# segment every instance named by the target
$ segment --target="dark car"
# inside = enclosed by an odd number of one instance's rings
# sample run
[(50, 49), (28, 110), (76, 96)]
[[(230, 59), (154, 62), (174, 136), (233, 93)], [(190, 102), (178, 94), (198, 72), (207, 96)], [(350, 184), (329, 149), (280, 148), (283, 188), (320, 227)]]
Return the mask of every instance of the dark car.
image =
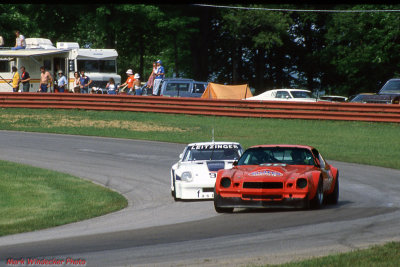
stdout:
[(363, 102), (368, 103), (389, 104), (399, 104), (400, 96), (400, 79), (399, 78), (395, 79), (389, 79), (376, 95), (370, 95), (363, 98)]
[(366, 103), (364, 99), (369, 96), (373, 95), (375, 94), (369, 93), (361, 93), (350, 97), (349, 98), (348, 102), (355, 103)]
[(176, 78), (165, 78), (160, 85), (159, 94), (162, 96), (169, 96), (176, 97), (174, 96), (187, 97), (201, 97), (207, 86), (209, 82), (196, 81), (192, 79)]

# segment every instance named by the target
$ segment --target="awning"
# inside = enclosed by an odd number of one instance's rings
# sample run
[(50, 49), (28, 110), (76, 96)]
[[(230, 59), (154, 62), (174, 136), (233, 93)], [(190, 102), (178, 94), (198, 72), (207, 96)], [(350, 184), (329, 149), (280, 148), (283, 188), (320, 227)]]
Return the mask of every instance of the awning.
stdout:
[(79, 49), (78, 52), (77, 58), (80, 59), (91, 59), (114, 60), (117, 58), (118, 54), (115, 49)]
[(19, 50), (0, 50), (0, 58), (14, 58), (38, 56), (43, 56), (56, 54), (67, 53), (69, 52), (69, 50), (53, 49), (21, 49)]

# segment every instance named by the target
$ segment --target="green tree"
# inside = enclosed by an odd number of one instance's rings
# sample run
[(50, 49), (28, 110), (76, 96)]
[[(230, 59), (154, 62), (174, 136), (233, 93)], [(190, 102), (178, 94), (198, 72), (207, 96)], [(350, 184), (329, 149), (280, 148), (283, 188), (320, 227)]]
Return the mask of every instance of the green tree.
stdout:
[(180, 6), (160, 6), (163, 12), (163, 16), (159, 18), (157, 25), (159, 29), (158, 35), (159, 41), (162, 45), (163, 50), (161, 51), (159, 57), (165, 62), (166, 71), (169, 76), (175, 75), (177, 77), (192, 77), (193, 75), (190, 58), (192, 57), (191, 50), (191, 43), (196, 33), (198, 33), (198, 24), (199, 19), (197, 17), (187, 16), (188, 6), (178, 5)]
[[(361, 92), (373, 92), (379, 89), (385, 81), (392, 77), (399, 72), (400, 66), (400, 18), (398, 13), (390, 12), (374, 12), (372, 13), (342, 13), (332, 15), (332, 19), (327, 26), (327, 33), (326, 35), (327, 45), (324, 57), (332, 66), (330, 74), (331, 78), (328, 82), (329, 86), (334, 90), (339, 93), (351, 95)], [(394, 6), (370, 5), (358, 5), (351, 8), (356, 10), (365, 9), (399, 9), (400, 5)]]
[[(288, 14), (280, 12), (268, 12), (261, 10), (245, 10), (225, 9), (220, 11), (220, 20), (215, 23), (215, 27), (219, 32), (220, 42), (216, 44), (217, 48), (215, 56), (219, 57), (219, 52), (224, 51), (221, 55), (225, 59), (219, 60), (225, 64), (219, 67), (219, 72), (215, 74), (220, 79), (223, 77), (229, 77), (229, 80), (225, 79), (221, 81), (236, 84), (250, 81), (256, 88), (257, 92), (264, 91), (268, 84), (272, 87), (275, 82), (272, 77), (278, 73), (282, 73), (282, 68), (275, 69), (268, 65), (267, 58), (273, 53), (277, 54), (275, 50), (282, 46), (288, 34), (288, 30), (291, 20)], [(263, 7), (259, 5), (252, 5), (249, 7)]]
[(13, 47), (15, 44), (15, 31), (18, 30), (22, 32), (25, 36), (30, 28), (30, 18), (25, 14), (30, 14), (26, 11), (28, 10), (27, 6), (19, 5), (4, 4), (0, 4), (0, 35), (3, 36), (4, 41), (6, 47)]

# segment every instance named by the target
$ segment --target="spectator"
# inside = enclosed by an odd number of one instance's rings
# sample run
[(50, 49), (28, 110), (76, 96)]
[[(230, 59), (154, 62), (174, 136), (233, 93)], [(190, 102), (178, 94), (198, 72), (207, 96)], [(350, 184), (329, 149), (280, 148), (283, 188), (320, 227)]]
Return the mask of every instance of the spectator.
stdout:
[(65, 89), (67, 84), (67, 80), (65, 76), (63, 74), (62, 70), (59, 70), (58, 72), (59, 78), (57, 82), (58, 88), (58, 92), (63, 93), (65, 92)]
[(28, 72), (26, 70), (24, 66), (23, 66), (20, 68), (21, 72), (21, 80), (23, 87), (23, 92), (29, 92), (30, 84), (30, 76)]
[(49, 83), (50, 85), (50, 89), (53, 80), (49, 72), (45, 70), (45, 67), (43, 66), (41, 67), (40, 68), (41, 74), (40, 85), (39, 92), (45, 93), (47, 92), (49, 88)]
[(154, 82), (155, 75), (157, 68), (155, 60), (153, 63), (153, 68), (151, 73), (148, 79), (146, 87), (146, 90), (150, 92), (150, 88), (152, 93), (152, 90)]
[(158, 95), (159, 88), (160, 84), (163, 79), (165, 75), (164, 67), (162, 66), (162, 62), (161, 60), (157, 60), (157, 67), (153, 87), (153, 95)]
[(75, 72), (74, 75), (74, 80), (73, 84), (74, 88), (74, 93), (80, 93), (80, 74), (77, 72)]
[(81, 70), (80, 85), (80, 89), (81, 93), (85, 93), (88, 94), (89, 92), (88, 93), (89, 86), (92, 82), (89, 77), (85, 75), (84, 70)]
[(134, 76), (135, 80), (134, 83), (134, 87), (135, 95), (141, 95), (142, 93), (141, 88), (140, 90), (141, 86), (140, 76), (137, 72)]
[(0, 47), (3, 47), (4, 45), (4, 40), (2, 36), (0, 34)]
[(133, 90), (133, 84), (135, 79), (134, 78), (132, 69), (128, 69), (126, 73), (128, 76), (128, 77), (125, 83), (121, 85), (118, 86), (118, 89), (122, 87), (122, 89), (120, 89), (119, 93), (126, 91), (125, 88), (128, 88), (130, 92), (131, 91)]
[(15, 33), (16, 35), (16, 42), (15, 47), (11, 48), (13, 50), (25, 49), (26, 47), (25, 37), (17, 30)]
[(54, 92), (59, 92), (58, 87), (58, 80), (57, 76), (58, 78), (58, 73), (60, 69), (59, 64), (57, 64), (54, 69), (54, 72), (52, 77), (56, 77), (54, 78), (54, 82), (53, 89), (54, 87)]
[(113, 78), (110, 78), (109, 81), (106, 86), (107, 92), (107, 94), (111, 94), (115, 95), (116, 94), (116, 90), (115, 81)]
[(20, 78), (18, 71), (18, 70), (14, 65), (12, 68), (12, 82), (13, 92), (18, 92), (19, 88)]

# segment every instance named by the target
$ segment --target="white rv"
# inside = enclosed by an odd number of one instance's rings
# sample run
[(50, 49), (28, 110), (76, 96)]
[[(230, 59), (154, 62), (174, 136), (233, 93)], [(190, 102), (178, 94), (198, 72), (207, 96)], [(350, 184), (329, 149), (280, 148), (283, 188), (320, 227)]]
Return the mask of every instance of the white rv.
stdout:
[[(0, 92), (12, 92), (12, 86), (8, 83), (12, 77), (12, 66), (16, 66), (20, 73), (20, 67), (25, 66), (26, 70), (29, 74), (31, 78), (29, 92), (37, 92), (39, 88), (40, 78), (40, 67), (44, 66), (54, 78), (58, 79), (57, 72), (61, 69), (69, 82), (69, 91), (73, 91), (74, 72), (84, 70), (86, 75), (93, 81), (90, 86), (104, 88), (110, 78), (114, 78), (116, 84), (121, 83), (121, 77), (117, 73), (117, 65), (116, 61), (118, 54), (115, 49), (81, 49), (78, 43), (68, 42), (57, 42), (55, 48), (49, 39), (39, 38), (26, 38), (26, 49), (17, 50), (5, 49), (0, 49)], [(20, 88), (22, 91), (22, 84)], [(51, 89), (53, 92), (53, 85)]]

